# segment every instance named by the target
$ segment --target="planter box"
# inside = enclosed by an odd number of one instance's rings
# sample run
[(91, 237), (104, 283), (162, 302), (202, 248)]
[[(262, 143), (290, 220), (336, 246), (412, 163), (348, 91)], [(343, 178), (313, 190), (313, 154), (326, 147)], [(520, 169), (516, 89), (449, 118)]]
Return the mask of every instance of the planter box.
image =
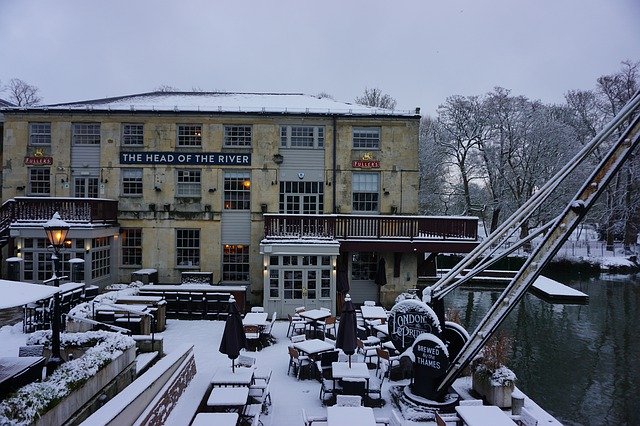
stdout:
[(132, 363), (135, 361), (136, 351), (135, 345), (128, 349), (117, 358), (100, 370), (92, 377), (80, 388), (74, 391), (52, 409), (46, 413), (35, 422), (36, 426), (62, 425), (69, 419), (88, 402)]
[(472, 386), (473, 390), (486, 399), (487, 403), (502, 408), (510, 408), (512, 404), (512, 399), (511, 397), (515, 387), (515, 384), (510, 380), (508, 385), (492, 385), (490, 379), (486, 375), (480, 374), (474, 372), (472, 376)]

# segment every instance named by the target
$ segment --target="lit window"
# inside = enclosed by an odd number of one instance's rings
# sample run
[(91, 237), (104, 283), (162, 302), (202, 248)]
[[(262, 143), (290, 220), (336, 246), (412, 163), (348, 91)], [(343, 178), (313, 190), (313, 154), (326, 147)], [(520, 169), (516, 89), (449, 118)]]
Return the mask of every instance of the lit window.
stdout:
[(178, 124), (177, 147), (191, 147), (198, 146), (198, 147), (202, 145), (202, 125), (186, 124)]
[(223, 247), (223, 252), (222, 277), (223, 281), (248, 282), (249, 280), (249, 245), (235, 245), (225, 244)]
[(250, 174), (246, 172), (227, 172), (224, 176), (224, 210), (250, 210), (250, 205), (251, 185)]

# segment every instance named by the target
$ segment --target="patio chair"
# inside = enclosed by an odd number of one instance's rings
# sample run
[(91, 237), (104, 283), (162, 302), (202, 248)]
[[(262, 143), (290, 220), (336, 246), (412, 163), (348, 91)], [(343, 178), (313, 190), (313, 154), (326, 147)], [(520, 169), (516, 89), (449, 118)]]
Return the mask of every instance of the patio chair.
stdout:
[(326, 318), (326, 319), (322, 321), (318, 321), (319, 328), (320, 327), (322, 327), (323, 333), (323, 335), (326, 335), (328, 331), (329, 331), (333, 330), (333, 334), (329, 333), (329, 335), (336, 337), (336, 323), (337, 319), (335, 316), (331, 316)]
[(254, 313), (263, 313), (264, 311), (264, 307), (260, 306), (254, 306), (253, 308), (252, 306), (250, 311)]
[(249, 397), (253, 399), (256, 403), (261, 403), (261, 412), (268, 414), (269, 410), (269, 406), (271, 405), (270, 386), (268, 382), (264, 387), (260, 385), (249, 385)]
[(241, 424), (248, 425), (260, 424), (259, 417), (262, 412), (262, 404), (258, 403), (254, 404), (249, 404), (245, 405), (240, 415)]
[(273, 312), (272, 318), (271, 320), (265, 327), (261, 332), (261, 339), (264, 345), (266, 345), (271, 344), (276, 342), (276, 340), (272, 333), (274, 324), (275, 324), (277, 317), (277, 312)]
[(319, 374), (318, 379), (332, 379), (332, 363), (338, 361), (339, 357), (339, 350), (332, 350), (334, 351), (324, 352), (320, 354), (320, 359), (316, 361), (317, 370)]
[(252, 386), (261, 386), (263, 387), (270, 382), (272, 376), (273, 370), (269, 368), (270, 369), (256, 369), (253, 376), (254, 380), (254, 385)]
[(332, 379), (328, 379), (322, 378), (321, 380), (321, 384), (319, 397), (320, 399), (323, 403), (323, 405), (326, 401), (324, 397), (328, 394), (330, 394), (332, 398), (336, 393), (336, 389), (334, 387), (334, 382)]
[(372, 346), (366, 345), (361, 339), (357, 339), (357, 343), (358, 353), (362, 354), (365, 362), (373, 363), (373, 357), (377, 357), (377, 346)]
[(299, 317), (295, 317), (289, 314), (288, 313), (289, 325), (287, 333), (287, 337), (290, 337), (295, 334), (304, 334), (306, 327), (306, 322), (303, 318)]
[(452, 414), (442, 414), (436, 411), (435, 416), (436, 426), (456, 426), (462, 424), (462, 419), (457, 416), (458, 415)]
[[(370, 405), (381, 405), (382, 401), (382, 388), (387, 369), (387, 365), (381, 365), (375, 376), (369, 379), (369, 384), (368, 388), (366, 392), (368, 401), (369, 401)], [(376, 396), (375, 398), (372, 398), (372, 394)]]
[(298, 343), (306, 340), (306, 336), (305, 334), (301, 334), (299, 335), (295, 335), (290, 338), (292, 339), (290, 339), (292, 343)]
[(256, 359), (257, 358), (240, 354), (237, 359), (236, 365), (239, 366), (251, 367), (255, 365)]
[(377, 370), (379, 370), (381, 364), (386, 364), (387, 368), (386, 372), (390, 372), (394, 364), (400, 365), (400, 356), (391, 356), (388, 350), (378, 347), (377, 346), (376, 350), (378, 358)]
[(362, 397), (357, 395), (336, 395), (336, 406), (353, 407), (358, 407), (362, 405)]
[(366, 388), (367, 384), (365, 379), (359, 378), (355, 378), (347, 377), (342, 379), (342, 395), (357, 395), (364, 399), (366, 392)]
[(326, 425), (327, 420), (327, 416), (308, 416), (305, 409), (303, 408), (301, 409), (302, 413), (302, 418), (305, 426), (317, 426)]
[(252, 325), (246, 325), (243, 327), (245, 333), (247, 344), (247, 349), (256, 351), (262, 349), (262, 344), (260, 338), (260, 330), (258, 326)]
[(376, 304), (376, 302), (375, 301), (367, 300), (363, 302), (363, 305), (366, 306), (375, 306)]
[(289, 365), (287, 373), (288, 375), (289, 373), (292, 367), (293, 367), (295, 373), (297, 378), (300, 379), (300, 371), (302, 367), (311, 363), (310, 357), (306, 356), (300, 356), (299, 351), (291, 346), (289, 346), (288, 349), (290, 357)]

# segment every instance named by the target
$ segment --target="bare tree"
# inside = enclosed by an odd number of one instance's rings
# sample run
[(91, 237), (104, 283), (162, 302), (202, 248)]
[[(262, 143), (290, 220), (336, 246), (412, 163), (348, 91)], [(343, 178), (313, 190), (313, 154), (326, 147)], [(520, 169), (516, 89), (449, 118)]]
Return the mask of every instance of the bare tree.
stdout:
[(396, 100), (389, 95), (384, 93), (378, 88), (368, 89), (370, 88), (365, 88), (363, 95), (356, 98), (355, 101), (356, 103), (369, 106), (394, 110), (396, 106)]
[(33, 106), (39, 104), (42, 99), (38, 94), (39, 89), (35, 86), (29, 84), (20, 79), (14, 78), (9, 81), (9, 83), (3, 89), (9, 93), (9, 100), (18, 106)]
[(334, 96), (326, 92), (323, 91), (319, 93), (316, 96), (321, 99), (325, 98), (334, 100), (335, 99)]

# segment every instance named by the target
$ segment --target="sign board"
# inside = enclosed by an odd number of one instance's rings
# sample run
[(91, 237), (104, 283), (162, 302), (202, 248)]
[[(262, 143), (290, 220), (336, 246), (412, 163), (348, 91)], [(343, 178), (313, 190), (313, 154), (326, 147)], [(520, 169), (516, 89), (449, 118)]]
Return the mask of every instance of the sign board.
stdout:
[(171, 165), (220, 165), (227, 166), (231, 165), (246, 166), (251, 165), (251, 154), (247, 153), (183, 152), (120, 152), (120, 164), (127, 164)]
[(413, 372), (414, 381), (411, 385), (411, 389), (413, 393), (424, 398), (434, 400), (439, 396), (436, 392), (437, 386), (437, 379), (444, 376), (449, 365), (449, 355), (445, 343), (433, 334), (429, 333), (424, 333), (416, 338), (412, 348)]
[(53, 165), (53, 157), (37, 156), (27, 156), (29, 157), (24, 157), (24, 164), (27, 165), (36, 166)]
[(396, 304), (390, 311), (389, 330), (392, 342), (399, 351), (403, 352), (408, 348), (412, 346), (416, 338), (424, 333), (429, 333), (437, 336), (441, 335), (442, 330), (436, 314), (428, 305), (420, 300), (412, 299), (407, 299)]

